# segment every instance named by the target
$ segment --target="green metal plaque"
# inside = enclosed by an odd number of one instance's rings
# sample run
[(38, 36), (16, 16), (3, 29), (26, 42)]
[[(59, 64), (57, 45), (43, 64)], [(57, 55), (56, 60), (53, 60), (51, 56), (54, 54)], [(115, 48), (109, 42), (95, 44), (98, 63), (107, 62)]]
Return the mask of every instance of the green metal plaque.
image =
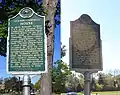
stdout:
[(30, 8), (28, 7), (26, 7), (22, 9), (21, 10), (15, 17), (9, 19), (8, 24), (8, 34), (7, 51), (7, 68), (9, 73), (16, 74), (38, 74), (43, 73), (47, 71), (47, 61), (46, 42), (45, 25), (45, 17), (37, 14)]

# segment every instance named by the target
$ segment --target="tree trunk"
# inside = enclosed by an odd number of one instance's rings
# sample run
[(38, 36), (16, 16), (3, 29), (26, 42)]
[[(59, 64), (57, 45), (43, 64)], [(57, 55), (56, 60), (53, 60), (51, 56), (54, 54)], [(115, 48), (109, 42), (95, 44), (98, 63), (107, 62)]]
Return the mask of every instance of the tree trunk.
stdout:
[(47, 69), (48, 67), (48, 72), (44, 74), (41, 74), (40, 85), (40, 95), (52, 95), (52, 81), (51, 74), (53, 63), (54, 45), (53, 47), (54, 43), (54, 24), (55, 26), (54, 18), (56, 10), (57, 0), (43, 0), (43, 3), (45, 7), (48, 11), (48, 13), (45, 19), (50, 21), (50, 23), (51, 27), (47, 36), (47, 61), (48, 59), (47, 63), (48, 61), (48, 65)]

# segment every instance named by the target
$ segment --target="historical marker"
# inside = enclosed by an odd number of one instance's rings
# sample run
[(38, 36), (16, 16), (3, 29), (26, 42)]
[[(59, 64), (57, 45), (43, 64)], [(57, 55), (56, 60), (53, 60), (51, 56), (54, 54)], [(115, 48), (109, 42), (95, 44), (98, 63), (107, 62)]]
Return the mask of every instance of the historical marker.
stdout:
[(22, 9), (21, 10), (15, 17), (9, 19), (8, 22), (8, 34), (7, 51), (7, 68), (9, 73), (16, 74), (38, 74), (43, 73), (47, 71), (47, 50), (45, 28), (45, 17), (43, 16), (41, 16), (34, 12), (31, 8), (27, 7), (26, 7)]
[(95, 23), (90, 17), (91, 16), (89, 16), (85, 14), (84, 13), (81, 17), (74, 21), (71, 21), (70, 24), (70, 67), (75, 70), (80, 71), (97, 71), (102, 70), (102, 52), (101, 47), (100, 30), (100, 25)]

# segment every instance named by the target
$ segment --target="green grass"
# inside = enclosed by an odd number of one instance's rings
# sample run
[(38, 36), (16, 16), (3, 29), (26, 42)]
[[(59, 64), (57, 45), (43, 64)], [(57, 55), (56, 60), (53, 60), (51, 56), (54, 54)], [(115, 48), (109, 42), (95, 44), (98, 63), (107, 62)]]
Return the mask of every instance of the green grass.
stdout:
[[(120, 91), (103, 91), (105, 92), (92, 92), (93, 95), (97, 95), (95, 94), (98, 93), (100, 95), (120, 95)], [(52, 94), (55, 95), (67, 95), (64, 93), (62, 94)], [(84, 94), (78, 93), (78, 95), (82, 95)]]
[[(63, 94), (51, 94), (54, 95), (66, 95), (66, 93), (61, 93)], [(84, 94), (79, 93), (76, 95), (82, 95)]]
[(104, 91), (106, 92), (93, 92), (93, 95), (97, 95), (95, 94), (98, 93), (100, 95), (120, 95), (120, 91)]

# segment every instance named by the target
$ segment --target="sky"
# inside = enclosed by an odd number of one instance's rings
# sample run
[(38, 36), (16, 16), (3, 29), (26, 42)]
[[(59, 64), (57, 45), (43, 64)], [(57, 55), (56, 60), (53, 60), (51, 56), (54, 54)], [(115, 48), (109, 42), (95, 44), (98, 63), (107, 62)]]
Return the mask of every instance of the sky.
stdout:
[(65, 57), (64, 56), (63, 61), (69, 64), (69, 46), (70, 28), (70, 21), (73, 21), (77, 19), (83, 14), (88, 14), (92, 19), (94, 21), (99, 24), (100, 24), (100, 31), (102, 43), (102, 49), (103, 67), (103, 71), (109, 72), (107, 71), (111, 70), (111, 71), (115, 69), (120, 73), (120, 28), (120, 10), (119, 12), (120, 6), (120, 0), (61, 0), (61, 40), (62, 44), (66, 45), (67, 53)]

